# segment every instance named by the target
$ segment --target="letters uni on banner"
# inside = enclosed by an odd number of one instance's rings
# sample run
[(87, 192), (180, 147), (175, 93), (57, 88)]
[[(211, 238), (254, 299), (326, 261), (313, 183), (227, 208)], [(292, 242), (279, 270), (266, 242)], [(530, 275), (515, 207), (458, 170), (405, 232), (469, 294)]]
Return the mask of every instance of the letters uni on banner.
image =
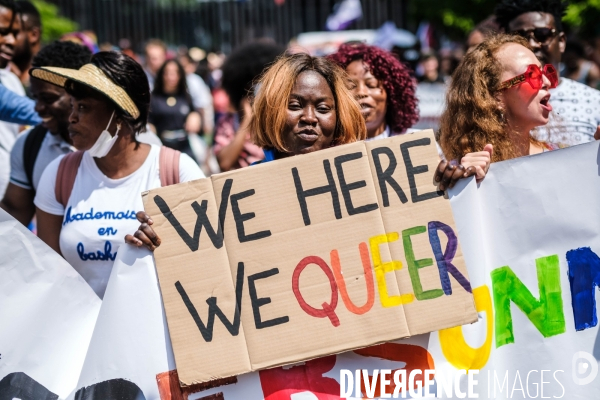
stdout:
[(433, 173), (438, 161), (432, 130), (373, 142), (360, 142), (218, 175), (205, 179), (151, 191), (144, 195), (145, 206), (162, 241), (155, 254), (160, 284), (180, 379), (186, 385), (295, 362), (473, 322), (477, 319), (470, 285), (449, 203), (433, 182)]

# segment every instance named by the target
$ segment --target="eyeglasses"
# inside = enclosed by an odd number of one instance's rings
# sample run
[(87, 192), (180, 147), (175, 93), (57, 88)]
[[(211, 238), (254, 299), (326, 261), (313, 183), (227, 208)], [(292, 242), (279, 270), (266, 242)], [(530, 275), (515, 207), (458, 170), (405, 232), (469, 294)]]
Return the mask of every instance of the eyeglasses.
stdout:
[(534, 40), (543, 45), (548, 45), (551, 41), (557, 34), (557, 30), (554, 28), (540, 27), (542, 28), (535, 28), (527, 30), (519, 30), (512, 32), (529, 40), (530, 40), (533, 35)]
[(533, 89), (538, 90), (543, 86), (543, 76), (546, 76), (550, 82), (550, 88), (556, 88), (558, 84), (558, 75), (556, 70), (552, 64), (546, 64), (541, 70), (536, 64), (529, 64), (525, 73), (505, 81), (500, 85), (499, 90), (504, 90), (522, 83), (527, 82)]

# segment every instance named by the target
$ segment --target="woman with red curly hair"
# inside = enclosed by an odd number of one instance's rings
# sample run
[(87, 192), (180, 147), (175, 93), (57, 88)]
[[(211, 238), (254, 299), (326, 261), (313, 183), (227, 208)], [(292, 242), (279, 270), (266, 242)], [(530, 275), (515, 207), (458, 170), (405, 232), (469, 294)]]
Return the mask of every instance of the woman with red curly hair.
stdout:
[(342, 67), (348, 74), (355, 84), (353, 92), (361, 106), (361, 110), (367, 126), (367, 140), (383, 138), (404, 133), (418, 121), (417, 100), (415, 94), (415, 83), (408, 69), (390, 53), (377, 47), (361, 44), (344, 44), (339, 47), (338, 51), (327, 57)]

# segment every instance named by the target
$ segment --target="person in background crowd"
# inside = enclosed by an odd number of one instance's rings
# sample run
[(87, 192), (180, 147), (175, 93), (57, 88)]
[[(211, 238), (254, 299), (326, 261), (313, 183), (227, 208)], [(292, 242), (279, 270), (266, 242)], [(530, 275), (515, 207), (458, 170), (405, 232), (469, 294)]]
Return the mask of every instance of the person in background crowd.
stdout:
[(164, 64), (167, 58), (167, 47), (161, 40), (157, 39), (150, 39), (146, 44), (144, 52), (145, 54), (145, 64), (144, 69), (148, 79), (151, 91), (154, 87), (154, 83), (156, 75), (161, 66)]
[[(25, 96), (25, 92), (21, 83), (17, 76), (6, 68), (11, 60), (14, 53), (16, 38), (19, 34), (20, 28), (20, 18), (17, 17), (16, 10), (16, 6), (13, 0), (0, 0), (0, 83), (9, 90), (21, 96)], [(0, 122), (0, 196), (3, 196), (9, 182), (10, 164), (10, 152), (14, 144), (19, 131), (19, 125), (12, 123), (4, 122)]]
[[(552, 64), (558, 72), (566, 41), (561, 20), (566, 10), (567, 2), (560, 0), (502, 0), (495, 9), (496, 18), (500, 26), (507, 32), (521, 35), (527, 39), (533, 51), (543, 64)], [(585, 85), (567, 78), (560, 78), (559, 86), (551, 90), (554, 97), (556, 115), (547, 126), (538, 128), (534, 133), (537, 138), (542, 141), (552, 141), (566, 145), (573, 145), (588, 142), (594, 139), (595, 132), (600, 132), (600, 92)]]
[(39, 238), (64, 257), (82, 276), (101, 299), (104, 295), (117, 250), (124, 241), (125, 232), (134, 232), (137, 227), (136, 211), (143, 208), (141, 192), (173, 183), (184, 182), (205, 177), (198, 166), (189, 156), (166, 148), (137, 142), (137, 133), (145, 130), (150, 102), (150, 91), (145, 73), (140, 65), (128, 56), (118, 52), (100, 52), (91, 57), (91, 62), (77, 70), (51, 67), (33, 68), (31, 72), (33, 77), (64, 87), (71, 98), (72, 109), (69, 119), (69, 134), (74, 146), (80, 151), (60, 157), (51, 162), (42, 175), (35, 199)]
[(35, 102), (26, 96), (21, 96), (16, 94), (0, 84), (0, 121), (2, 121), (24, 125), (36, 125), (42, 122), (42, 121), (35, 110)]
[[(500, 161), (543, 152), (557, 148), (551, 144), (539, 141), (531, 137), (530, 131), (536, 127), (547, 124), (552, 110), (549, 89), (558, 84), (558, 73), (551, 64), (543, 66), (531, 50), (526, 40), (522, 37), (502, 34), (488, 38), (469, 53), (465, 57), (455, 72), (447, 93), (447, 106), (442, 116), (439, 134), (441, 147), (448, 160), (459, 160), (465, 165), (463, 158), (469, 153), (475, 160), (479, 151), (482, 158), (491, 156), (491, 162)], [(486, 163), (477, 167), (477, 178), (482, 179), (490, 164)]]
[[(35, 211), (34, 198), (42, 173), (49, 163), (61, 155), (72, 152), (71, 140), (68, 129), (71, 110), (71, 100), (65, 89), (42, 80), (31, 78), (31, 92), (35, 102), (35, 109), (39, 114), (43, 121), (40, 125), (25, 132), (18, 137), (11, 153), (10, 182), (2, 200), (0, 206), (26, 227), (32, 219)], [(41, 50), (34, 58), (32, 65), (36, 67), (46, 66), (77, 69), (89, 62), (92, 54), (86, 47), (70, 42), (54, 42)]]
[(432, 129), (437, 130), (439, 126), (439, 121), (443, 110), (447, 86), (438, 70), (438, 63), (436, 55), (432, 53), (423, 56), (419, 65), (422, 70), (422, 76), (417, 86), (415, 94), (419, 105), (419, 121), (412, 127), (416, 129)]
[[(35, 109), (42, 117), (43, 123), (34, 130), (30, 130), (19, 136), (11, 152), (11, 181), (0, 205), (21, 222), (26, 224), (30, 221), (34, 211), (33, 198), (41, 175), (45, 167), (56, 157), (71, 151), (70, 141), (68, 133), (68, 116), (70, 112), (70, 98), (63, 89), (32, 77), (32, 95), (36, 100)], [(69, 42), (55, 42), (42, 50), (34, 59), (33, 66), (52, 66), (78, 68), (88, 62), (92, 54), (85, 47)]]
[(273, 62), (285, 49), (273, 43), (265, 42), (256, 42), (241, 46), (229, 56), (222, 67), (223, 71), (222, 86), (229, 96), (231, 110), (218, 119), (215, 131), (214, 151), (222, 171), (245, 167), (264, 157), (262, 150), (250, 141), (250, 121), (252, 114), (249, 97), (253, 91), (253, 82), (269, 64)]
[(419, 77), (419, 82), (432, 83), (444, 83), (443, 78), (439, 72), (439, 61), (437, 56), (434, 52), (430, 52), (422, 55), (421, 60), (417, 68), (417, 72), (420, 72)]
[(415, 83), (408, 69), (390, 53), (376, 47), (363, 44), (342, 44), (336, 53), (328, 57), (335, 62), (345, 70), (354, 84), (352, 91), (361, 106), (361, 112), (366, 121), (367, 133), (367, 140), (383, 138), (405, 133), (418, 119), (417, 100), (415, 96)]
[(439, 73), (443, 82), (446, 83), (450, 80), (453, 73), (464, 56), (464, 50), (461, 46), (454, 48), (449, 47), (440, 50), (440, 62)]
[(98, 53), (99, 49), (97, 43), (97, 38), (94, 32), (89, 30), (79, 32), (74, 32), (68, 33), (62, 36), (60, 40), (63, 41), (70, 41), (88, 48), (92, 54)]
[(197, 64), (191, 57), (187, 52), (178, 59), (184, 69), (186, 76), (186, 84), (195, 110), (200, 114), (202, 122), (202, 132), (205, 136), (207, 140), (211, 140), (212, 132), (214, 128), (214, 115), (212, 94), (209, 88), (201, 77), (196, 74)]
[(475, 27), (468, 36), (466, 45), (467, 49), (467, 53), (471, 51), (479, 44), (489, 37), (495, 35), (500, 31), (500, 27), (496, 21), (495, 16), (493, 15), (487, 18), (475, 26)]
[(195, 110), (187, 88), (185, 72), (177, 60), (167, 60), (156, 73), (155, 85), (152, 95), (150, 106), (149, 122), (153, 125), (157, 134), (164, 145), (180, 151), (194, 158), (187, 133), (199, 133), (201, 126), (201, 118), (199, 113)]
[(41, 23), (41, 18), (39, 12), (33, 3), (24, 0), (16, 2), (17, 8), (17, 12), (20, 18), (21, 24), (21, 29), (16, 39), (13, 57), (11, 63), (11, 69), (19, 78), (25, 88), (29, 89), (29, 71), (34, 56), (40, 51), (42, 30)]
[(560, 74), (561, 76), (594, 88), (600, 83), (600, 68), (593, 62), (586, 59), (584, 47), (580, 42), (573, 40), (567, 40), (566, 47), (563, 57), (563, 63), (564, 67)]

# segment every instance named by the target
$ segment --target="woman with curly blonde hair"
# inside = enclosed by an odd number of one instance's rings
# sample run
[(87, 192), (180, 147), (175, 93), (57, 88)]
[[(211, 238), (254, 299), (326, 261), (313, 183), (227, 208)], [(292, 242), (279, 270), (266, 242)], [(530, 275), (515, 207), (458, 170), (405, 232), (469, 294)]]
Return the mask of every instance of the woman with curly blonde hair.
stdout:
[[(547, 124), (552, 107), (549, 102), (550, 96), (548, 89), (556, 87), (558, 80), (556, 70), (549, 64), (543, 67), (530, 48), (527, 41), (519, 36), (497, 35), (487, 39), (467, 54), (455, 72), (447, 94), (447, 106), (442, 116), (439, 133), (442, 150), (448, 159), (460, 160), (464, 164), (463, 159), (468, 153), (472, 163), (479, 157), (491, 157), (491, 162), (500, 161), (542, 152), (554, 149), (556, 146), (534, 140), (529, 133), (533, 128)], [(483, 178), (489, 163), (478, 166), (477, 175), (479, 179)]]

